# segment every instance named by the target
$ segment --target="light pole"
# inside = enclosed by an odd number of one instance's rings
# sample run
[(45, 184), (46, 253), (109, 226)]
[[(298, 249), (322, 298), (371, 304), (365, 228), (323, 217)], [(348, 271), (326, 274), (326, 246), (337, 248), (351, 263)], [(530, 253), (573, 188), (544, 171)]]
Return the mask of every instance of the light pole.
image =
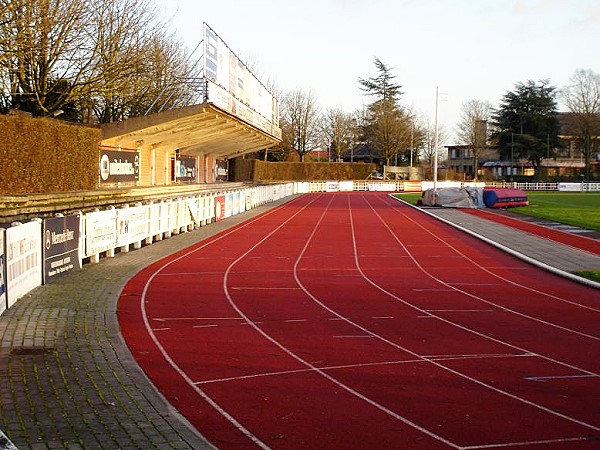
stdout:
[(435, 111), (434, 130), (435, 128), (434, 137), (434, 152), (433, 173), (433, 177), (434, 189), (433, 193), (434, 207), (436, 202), (437, 182), (438, 156), (439, 135), (438, 124), (438, 117), (439, 95), (439, 89), (436, 85), (436, 94)]

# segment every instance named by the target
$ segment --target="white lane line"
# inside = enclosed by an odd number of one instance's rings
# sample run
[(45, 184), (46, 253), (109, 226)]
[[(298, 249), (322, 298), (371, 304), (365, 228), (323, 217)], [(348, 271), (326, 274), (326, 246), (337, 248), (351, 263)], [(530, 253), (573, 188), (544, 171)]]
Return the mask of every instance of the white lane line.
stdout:
[(272, 291), (281, 290), (300, 290), (296, 287), (275, 287), (267, 286), (263, 287), (243, 286), (237, 286), (235, 287), (231, 287), (232, 290), (250, 290), (248, 291), (257, 290), (274, 290)]
[(369, 335), (337, 335), (332, 337), (335, 339), (356, 338), (372, 338), (375, 336)]
[[(229, 303), (240, 316), (244, 317), (247, 322), (260, 334), (268, 341), (278, 347), (289, 356), (308, 368), (313, 369), (323, 377), (350, 394), (362, 400), (377, 409), (421, 432), (431, 438), (458, 450), (459, 446), (430, 430), (423, 427), (368, 397), (327, 373), (288, 348), (272, 336), (254, 324), (251, 320), (240, 308), (233, 299), (227, 284), (229, 276), (236, 264), (242, 260), (277, 231), (287, 223), (283, 222), (280, 226), (267, 235), (235, 260), (231, 264), (225, 271), (223, 281), (223, 291)], [(304, 246), (294, 264), (294, 278), (298, 286), (314, 301), (335, 316), (341, 319), (341, 315), (326, 306), (312, 295), (299, 280), (298, 271), (298, 266), (310, 243), (313, 239), (321, 223), (333, 200), (334, 196), (331, 196), (329, 203), (323, 210)], [(369, 334), (374, 334), (367, 330), (361, 329)], [(346, 322), (353, 324), (350, 320)]]
[(218, 327), (218, 325), (216, 324), (209, 324), (205, 325), (195, 325), (191, 327), (193, 328), (207, 328)]
[(495, 312), (498, 310), (490, 309), (424, 309), (424, 311), (429, 312)]
[(599, 375), (587, 374), (579, 374), (575, 375), (567, 375), (545, 376), (538, 376), (524, 377), (525, 380), (537, 381), (541, 381), (557, 379), (565, 379), (588, 378), (599, 378)]
[[(303, 373), (315, 372), (317, 370), (310, 368), (268, 372), (238, 376), (204, 380), (194, 382), (198, 385), (227, 382), (263, 377), (267, 377)], [(331, 371), (343, 369), (350, 369), (367, 367), (396, 365), (400, 366), (406, 364), (421, 364), (429, 362), (421, 358), (415, 359), (387, 361), (368, 363), (361, 363), (341, 365), (323, 366), (315, 366), (322, 370)], [(531, 355), (524, 354), (482, 354), (476, 355), (452, 355), (426, 356), (425, 358), (437, 361), (456, 360), (481, 359), (517, 358)]]
[[(150, 276), (146, 282), (139, 303), (145, 327), (150, 337), (162, 355), (164, 359), (197, 394), (235, 427), (239, 431), (251, 441), (260, 448), (264, 450), (268, 450), (271, 448), (263, 442), (245, 427), (234, 417), (222, 407), (209, 395), (197, 386), (194, 383), (187, 374), (173, 359), (162, 345), (155, 333), (152, 329), (146, 308), (147, 297), (150, 286), (154, 280), (164, 269), (181, 260), (192, 255), (198, 251), (216, 243), (241, 230), (252, 224), (269, 216), (284, 206), (279, 206), (241, 224), (241, 225), (231, 229), (213, 238), (173, 259), (168, 261), (160, 267)], [(275, 229), (277, 230), (301, 212), (316, 200), (313, 200), (302, 207), (279, 226)]]
[(485, 444), (481, 445), (465, 446), (461, 447), (461, 450), (478, 450), (498, 448), (518, 447), (531, 446), (536, 445), (536, 446), (548, 444), (557, 444), (562, 443), (584, 441), (589, 440), (589, 437), (585, 436), (579, 436), (581, 437), (564, 438), (560, 439), (545, 440), (531, 441), (513, 442), (493, 444)]
[[(429, 360), (432, 365), (492, 391), (535, 408), (539, 410), (580, 425), (595, 431), (600, 431), (600, 427), (552, 409), (543, 405), (499, 388), (435, 361)], [(356, 237), (356, 231), (350, 200), (348, 200), (350, 221), (355, 258), (355, 267), (369, 284), (383, 293), (400, 302), (421, 312), (425, 311), (395, 294), (377, 283), (366, 275), (361, 266), (358, 256)], [(529, 352), (527, 350), (460, 325), (436, 315), (437, 319), (474, 334), (523, 352)], [(418, 358), (422, 356), (411, 350), (371, 331), (357, 323), (348, 321), (348, 323), (367, 333), (371, 333), (383, 342), (406, 352)], [(406, 251), (406, 247), (373, 206), (369, 204), (373, 212), (401, 247)], [(564, 362), (545, 356), (536, 353), (536, 355), (545, 360), (554, 362), (582, 373), (593, 374), (593, 372), (579, 368)], [(295, 274), (297, 282), (314, 301), (333, 314), (337, 313), (319, 300), (306, 289)], [(438, 279), (427, 272), (413, 256), (413, 263), (426, 274), (443, 285), (448, 285), (442, 280)], [(499, 306), (481, 298), (457, 289), (464, 293), (485, 303), (497, 307)], [(562, 329), (564, 328), (538, 319), (532, 319)], [(530, 318), (529, 316), (511, 311), (518, 315)]]
[(305, 319), (287, 319), (289, 320), (284, 320), (285, 323), (293, 323), (302, 322), (306, 322), (309, 320)]

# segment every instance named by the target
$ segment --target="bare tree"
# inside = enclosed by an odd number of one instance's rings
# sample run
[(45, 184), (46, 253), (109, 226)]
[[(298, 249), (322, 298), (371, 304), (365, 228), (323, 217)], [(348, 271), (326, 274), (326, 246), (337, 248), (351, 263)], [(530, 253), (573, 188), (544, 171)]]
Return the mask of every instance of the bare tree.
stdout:
[(490, 118), (491, 110), (490, 102), (478, 100), (470, 100), (462, 104), (461, 114), (457, 129), (457, 136), (461, 144), (468, 146), (473, 150), (473, 168), (474, 180), (477, 181), (479, 163), (479, 159), (483, 151), (487, 146), (488, 135), (487, 128), (487, 124)]
[[(436, 142), (435, 135), (436, 131), (434, 126), (429, 121), (420, 128), (420, 133), (419, 152), (431, 171), (433, 170), (433, 162), (436, 155)], [(437, 148), (438, 158), (440, 157), (439, 150), (439, 146), (443, 145), (447, 141), (449, 136), (447, 130), (442, 126), (438, 126), (438, 150)]]
[(72, 110), (71, 120), (90, 120), (108, 122), (142, 114), (155, 107), (168, 108), (189, 101), (192, 88), (188, 80), (193, 77), (192, 65), (183, 46), (167, 33), (165, 24), (159, 20), (150, 0), (0, 0), (0, 73), (3, 95), (10, 107), (31, 112), (35, 116), (51, 115)]
[(569, 110), (575, 116), (575, 126), (583, 143), (583, 147), (585, 158), (585, 178), (589, 181), (591, 173), (591, 157), (593, 149), (598, 149), (598, 136), (600, 136), (600, 76), (591, 70), (577, 69), (570, 79), (570, 83), (561, 93), (564, 101)]
[(89, 9), (85, 0), (11, 0), (6, 3), (7, 13), (12, 21), (0, 24), (0, 50), (8, 55), (1, 63), (7, 72), (10, 82), (10, 88), (13, 105), (37, 115), (45, 115), (55, 113), (61, 106), (74, 100), (83, 86), (89, 82), (91, 71), (96, 54), (96, 49), (89, 46), (87, 36), (90, 19)]
[(304, 161), (304, 156), (316, 147), (320, 137), (319, 114), (319, 110), (316, 104), (316, 98), (312, 92), (307, 93), (300, 90), (295, 90), (283, 96), (281, 108), (282, 130), (284, 141), (289, 142), (292, 147), (300, 157), (300, 161)]
[(355, 135), (355, 120), (352, 114), (346, 113), (338, 108), (327, 110), (322, 119), (322, 124), (323, 132), (328, 143), (331, 153), (331, 158), (336, 161), (341, 161), (343, 153), (349, 149)]

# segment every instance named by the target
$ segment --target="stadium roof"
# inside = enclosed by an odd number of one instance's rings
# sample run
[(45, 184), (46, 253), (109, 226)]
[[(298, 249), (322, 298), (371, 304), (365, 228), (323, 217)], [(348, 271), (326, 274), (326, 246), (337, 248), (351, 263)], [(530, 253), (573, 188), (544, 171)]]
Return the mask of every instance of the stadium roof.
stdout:
[(125, 148), (160, 147), (171, 149), (179, 149), (181, 153), (189, 155), (210, 154), (218, 158), (228, 158), (272, 147), (279, 143), (280, 139), (247, 123), (209, 103), (205, 103), (175, 109), (145, 116), (134, 117), (124, 121), (102, 125), (102, 145)]

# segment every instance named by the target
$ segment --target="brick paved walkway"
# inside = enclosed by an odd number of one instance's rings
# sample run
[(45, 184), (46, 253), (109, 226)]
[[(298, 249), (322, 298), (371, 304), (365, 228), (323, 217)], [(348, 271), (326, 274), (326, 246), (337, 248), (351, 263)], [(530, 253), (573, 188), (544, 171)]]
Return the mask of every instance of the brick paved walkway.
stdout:
[(118, 296), (125, 283), (142, 268), (154, 261), (182, 249), (279, 204), (282, 200), (212, 224), (112, 258), (104, 258), (97, 264), (86, 264), (80, 272), (72, 273), (50, 284), (37, 288), (22, 298), (0, 317), (0, 428), (18, 449), (194, 449), (198, 450), (212, 448), (163, 398), (153, 387), (133, 359), (120, 334), (116, 311)]

